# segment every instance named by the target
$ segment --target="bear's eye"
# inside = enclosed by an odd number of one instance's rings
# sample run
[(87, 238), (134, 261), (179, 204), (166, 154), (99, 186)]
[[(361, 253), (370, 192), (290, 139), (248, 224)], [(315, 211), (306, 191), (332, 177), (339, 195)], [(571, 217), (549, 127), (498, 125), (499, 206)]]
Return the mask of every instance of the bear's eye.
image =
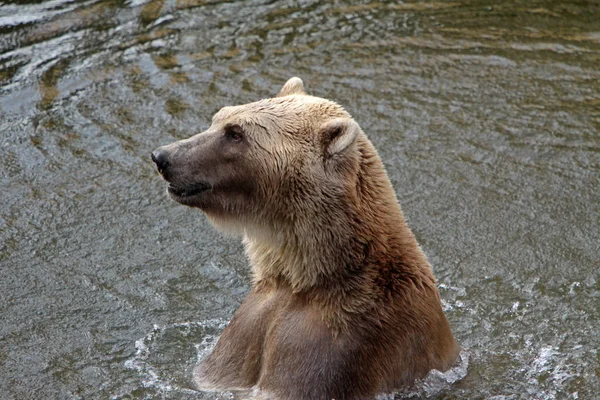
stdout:
[(239, 142), (243, 140), (244, 136), (244, 133), (242, 128), (238, 125), (229, 125), (225, 127), (225, 137), (231, 141), (235, 142)]

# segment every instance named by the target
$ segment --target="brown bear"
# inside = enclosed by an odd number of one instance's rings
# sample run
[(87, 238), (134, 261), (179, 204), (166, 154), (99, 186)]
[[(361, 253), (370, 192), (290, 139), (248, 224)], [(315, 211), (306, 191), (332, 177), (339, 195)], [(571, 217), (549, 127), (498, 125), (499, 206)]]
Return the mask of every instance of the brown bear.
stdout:
[(291, 78), (276, 97), (240, 106), (222, 108), (213, 118), (211, 127), (206, 131), (155, 150), (151, 156), (168, 185), (169, 196), (179, 203), (201, 209), (213, 224), (224, 230), (241, 233), (254, 272), (251, 291), (223, 332), (210, 356), (194, 372), (194, 379), (200, 388), (217, 390), (255, 387), (279, 400), (364, 399), (410, 385), (433, 369), (445, 371), (456, 362), (459, 350), (442, 309), (435, 279), (427, 260), (406, 222), (382, 163), (371, 142), (344, 108), (332, 101), (307, 95), (300, 78)]

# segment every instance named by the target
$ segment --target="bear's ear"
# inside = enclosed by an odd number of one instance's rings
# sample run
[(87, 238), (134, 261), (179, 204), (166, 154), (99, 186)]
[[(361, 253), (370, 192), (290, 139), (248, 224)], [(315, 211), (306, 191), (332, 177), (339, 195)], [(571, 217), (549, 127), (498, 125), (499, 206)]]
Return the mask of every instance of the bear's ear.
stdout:
[(353, 144), (361, 131), (361, 129), (357, 123), (351, 118), (336, 118), (325, 123), (320, 127), (319, 137), (323, 147), (325, 157), (330, 157), (340, 153), (347, 149), (352, 144)]
[(282, 97), (294, 94), (305, 95), (304, 87), (303, 83), (301, 79), (297, 77), (292, 77), (286, 82), (276, 97)]

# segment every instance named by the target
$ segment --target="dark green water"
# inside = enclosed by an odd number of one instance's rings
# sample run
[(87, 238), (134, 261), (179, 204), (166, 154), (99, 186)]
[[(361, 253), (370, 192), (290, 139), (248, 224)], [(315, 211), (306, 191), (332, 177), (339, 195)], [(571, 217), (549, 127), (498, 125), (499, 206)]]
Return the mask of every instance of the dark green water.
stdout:
[(239, 240), (217, 235), (200, 213), (170, 202), (148, 156), (153, 148), (204, 130), (217, 109), (274, 95), (289, 76), (301, 76), (310, 93), (337, 101), (349, 110), (380, 151), (409, 222), (434, 267), (446, 311), (458, 340), (471, 353), (467, 377), (445, 389), (425, 389), (415, 395), (440, 399), (597, 399), (600, 395), (600, 4), (596, 1), (492, 1), (461, 0), (450, 2), (119, 0), (97, 1), (7, 1), (0, 5), (0, 398), (5, 399), (230, 399), (230, 394), (197, 393), (190, 390), (190, 370), (236, 309), (249, 287), (249, 270)]

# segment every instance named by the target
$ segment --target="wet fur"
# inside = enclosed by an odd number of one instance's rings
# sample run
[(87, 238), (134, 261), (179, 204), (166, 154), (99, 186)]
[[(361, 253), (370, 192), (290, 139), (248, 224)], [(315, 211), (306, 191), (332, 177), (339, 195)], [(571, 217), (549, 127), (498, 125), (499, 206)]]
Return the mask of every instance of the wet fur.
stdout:
[[(409, 385), (432, 369), (447, 370), (456, 360), (459, 350), (443, 312), (431, 268), (407, 225), (381, 161), (371, 143), (345, 110), (334, 102), (305, 95), (301, 80), (292, 78), (277, 97), (242, 106), (223, 108), (212, 121), (217, 128), (233, 121), (243, 126), (254, 139), (252, 151), (237, 154), (254, 185), (238, 197), (226, 198), (216, 188), (213, 193), (188, 204), (202, 209), (216, 226), (243, 232), (245, 248), (253, 268), (253, 288), (220, 338), (213, 352), (194, 374), (198, 387), (214, 389), (246, 388), (256, 386), (280, 399), (368, 399), (379, 393)], [(206, 172), (191, 169), (180, 173), (190, 179)]]

